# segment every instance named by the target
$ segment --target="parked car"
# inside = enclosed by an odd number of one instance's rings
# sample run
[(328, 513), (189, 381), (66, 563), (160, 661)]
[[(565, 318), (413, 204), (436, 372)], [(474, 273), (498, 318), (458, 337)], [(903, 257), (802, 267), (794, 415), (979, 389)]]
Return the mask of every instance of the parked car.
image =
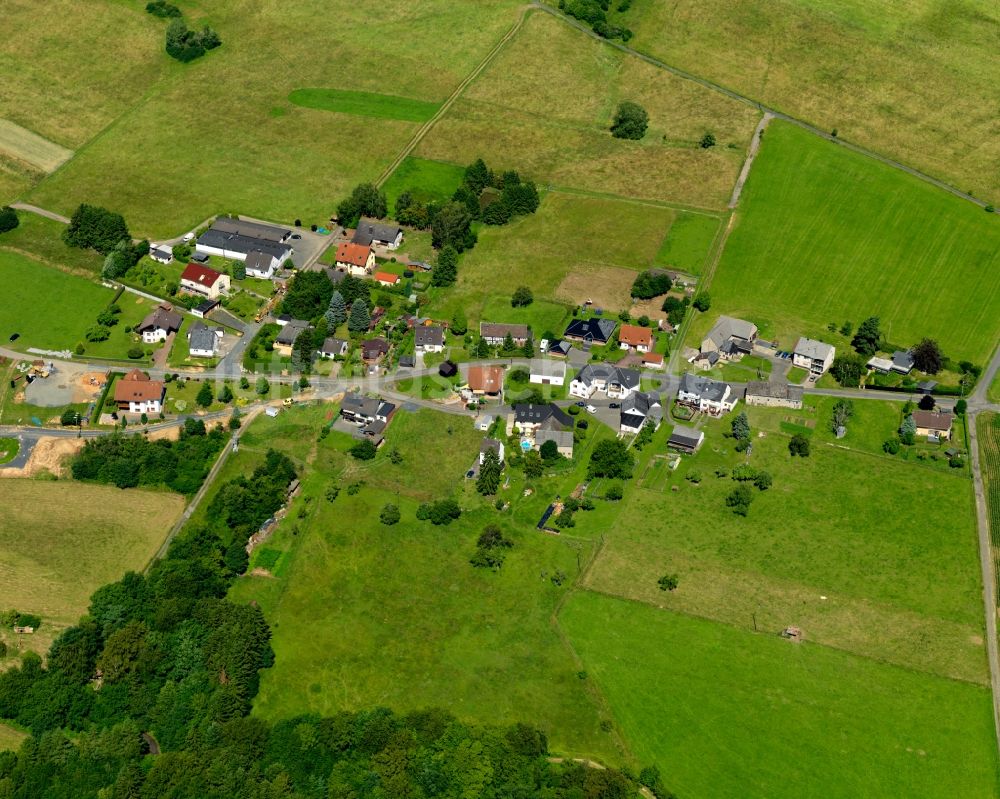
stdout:
[(292, 234), (291, 239), (298, 240), (302, 239), (301, 238), (301, 235), (296, 233), (297, 234)]
[(20, 334), (16, 332), (12, 334), (11, 334), (9, 338), (9, 341), (13, 342), (17, 340), (20, 336)]
[(591, 414), (596, 414), (597, 410), (596, 406), (591, 405), (587, 405), (586, 408), (587, 412)]
[(471, 479), (474, 475), (474, 471), (475, 470), (471, 469), (467, 471), (466, 476), (467, 479)]
[(188, 232), (190, 233), (186, 233), (182, 238), (182, 241), (186, 243), (191, 242), (194, 238), (194, 233), (192, 232)]
[(578, 401), (574, 404), (578, 407), (586, 407), (586, 403), (583, 401)]
[(620, 408), (620, 404), (618, 403), (609, 403), (609, 408), (612, 409), (618, 409)]

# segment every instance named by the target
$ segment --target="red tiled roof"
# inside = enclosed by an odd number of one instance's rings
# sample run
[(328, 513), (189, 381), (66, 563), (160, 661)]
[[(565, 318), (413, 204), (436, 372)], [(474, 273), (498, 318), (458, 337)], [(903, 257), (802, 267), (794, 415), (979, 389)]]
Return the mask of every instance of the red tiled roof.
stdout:
[(386, 272), (376, 272), (373, 278), (377, 281), (394, 284), (400, 280), (399, 276), (395, 274)]
[(626, 324), (622, 324), (619, 333), (619, 341), (630, 346), (644, 345), (649, 346), (652, 344), (652, 333), (650, 329), (645, 327)]
[(181, 280), (185, 280), (196, 283), (205, 287), (210, 287), (214, 285), (223, 274), (203, 265), (191, 262), (186, 267), (182, 273)]
[(151, 380), (148, 375), (137, 369), (133, 369), (115, 383), (115, 402), (121, 402), (157, 400), (162, 398), (164, 391), (164, 382)]
[(357, 244), (350, 242), (343, 242), (338, 245), (336, 259), (337, 263), (347, 263), (359, 267), (366, 267), (371, 250), (370, 246)]
[(468, 371), (468, 385), (470, 390), (475, 391), (482, 391), (488, 393), (499, 393), (503, 385), (504, 369), (500, 366), (471, 366)]
[(646, 363), (663, 363), (664, 359), (664, 355), (657, 353), (644, 353), (642, 356), (642, 361)]

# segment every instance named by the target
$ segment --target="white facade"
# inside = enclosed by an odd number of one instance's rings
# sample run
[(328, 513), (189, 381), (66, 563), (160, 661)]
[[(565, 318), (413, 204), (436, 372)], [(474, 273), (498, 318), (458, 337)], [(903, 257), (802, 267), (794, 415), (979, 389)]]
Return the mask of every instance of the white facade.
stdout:
[(269, 265), (265, 268), (260, 268), (259, 264), (247, 267), (246, 272), (247, 276), (268, 280), (273, 278), (275, 272), (280, 264), (279, 260), (271, 255)]
[(144, 343), (151, 344), (161, 342), (166, 340), (168, 336), (168, 332), (165, 328), (157, 328), (149, 329), (142, 331), (142, 339)]
[(564, 386), (567, 368), (565, 361), (555, 361), (540, 359), (533, 359), (530, 364), (529, 375), (529, 382), (543, 385)]
[(687, 392), (682, 389), (678, 392), (677, 398), (679, 402), (696, 408), (700, 411), (716, 415), (720, 415), (733, 409), (738, 401), (738, 397), (733, 395), (730, 387), (727, 383), (721, 399), (711, 398), (700, 394)]
[(128, 412), (133, 413), (152, 413), (156, 414), (160, 413), (162, 406), (160, 400), (156, 400), (136, 401), (130, 401)]
[(793, 364), (798, 367), (806, 369), (814, 376), (819, 376), (826, 372), (832, 365), (836, 351), (833, 346), (822, 342), (802, 337), (798, 342), (793, 352)]
[[(503, 442), (498, 442), (500, 447), (496, 450), (498, 455), (499, 460), (503, 463), (504, 459), (505, 452), (505, 448)], [(479, 455), (479, 464), (482, 465), (485, 460), (486, 451), (481, 451)]]

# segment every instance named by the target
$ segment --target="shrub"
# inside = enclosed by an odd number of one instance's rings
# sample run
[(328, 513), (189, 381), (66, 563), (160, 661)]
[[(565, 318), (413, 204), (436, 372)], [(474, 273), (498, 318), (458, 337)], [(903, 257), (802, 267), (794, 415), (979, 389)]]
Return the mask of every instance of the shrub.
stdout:
[(928, 411), (933, 410), (936, 404), (934, 397), (930, 394), (924, 394), (920, 399), (917, 406), (922, 410)]
[(884, 441), (882, 447), (884, 452), (891, 455), (897, 455), (901, 448), (901, 440), (897, 437), (893, 436)]
[(131, 243), (131, 235), (123, 217), (106, 209), (96, 206), (81, 204), (74, 213), (69, 224), (63, 232), (63, 240), (70, 246), (85, 249), (93, 249), (105, 255), (111, 252), (118, 243), (124, 241)]
[(762, 470), (758, 472), (754, 480), (754, 484), (760, 491), (764, 491), (770, 488), (773, 483), (773, 479), (770, 473)]
[(622, 499), (623, 495), (623, 489), (620, 483), (615, 482), (608, 486), (604, 493), (604, 499), (612, 501), (617, 501)]
[(742, 482), (755, 480), (759, 472), (753, 467), (748, 464), (739, 464), (732, 469), (731, 475), (733, 480)]
[(521, 307), (530, 305), (533, 301), (533, 292), (526, 286), (519, 286), (513, 293), (511, 300), (511, 305), (514, 307)]
[(700, 140), (699, 145), (701, 148), (706, 149), (716, 146), (716, 138), (711, 132), (706, 132)]
[(749, 507), (753, 499), (753, 495), (749, 486), (744, 483), (735, 487), (726, 498), (726, 506), (732, 508), (735, 514), (744, 516), (748, 515)]
[(661, 591), (675, 591), (679, 583), (677, 574), (668, 574), (662, 576), (657, 582), (658, 585)]
[(711, 299), (708, 292), (699, 292), (693, 299), (692, 304), (696, 309), (702, 312), (709, 310), (711, 303)]
[(643, 299), (647, 299), (666, 294), (672, 288), (672, 282), (668, 274), (662, 270), (647, 270), (642, 272), (635, 278), (630, 292), (632, 297)]
[(810, 439), (803, 434), (799, 433), (792, 436), (789, 442), (789, 451), (792, 456), (808, 457), (810, 453)]
[(629, 101), (623, 101), (618, 106), (610, 129), (613, 136), (620, 139), (639, 140), (643, 138), (648, 128), (648, 115), (644, 108), (636, 103)]
[(365, 461), (374, 459), (377, 451), (375, 444), (371, 439), (365, 438), (351, 447), (349, 451), (354, 458)]
[(0, 234), (17, 228), (19, 224), (19, 219), (16, 210), (9, 206), (3, 206), (0, 210)]
[(401, 516), (399, 508), (393, 504), (387, 504), (383, 506), (380, 515), (380, 521), (383, 525), (390, 526), (397, 524), (400, 520)]

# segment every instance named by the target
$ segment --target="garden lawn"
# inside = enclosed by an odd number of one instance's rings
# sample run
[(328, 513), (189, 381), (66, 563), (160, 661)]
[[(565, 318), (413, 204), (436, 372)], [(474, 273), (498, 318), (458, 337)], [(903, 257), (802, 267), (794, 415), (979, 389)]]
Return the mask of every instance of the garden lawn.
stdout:
[[(787, 435), (762, 426), (752, 408), (753, 450), (749, 463), (772, 474), (774, 487), (764, 493), (755, 490), (748, 518), (736, 516), (724, 501), (735, 484), (727, 472), (747, 459), (734, 451), (732, 439), (721, 438), (727, 421), (707, 425), (705, 446), (660, 484), (633, 489), (587, 582), (597, 590), (667, 607), (747, 628), (754, 617), (760, 630), (776, 632), (793, 623), (805, 629), (808, 640), (945, 676), (984, 684), (986, 677), (971, 484), (965, 470), (929, 469), (884, 455), (840, 449), (819, 426), (827, 424), (828, 410), (819, 415), (810, 458), (790, 458)], [(855, 423), (849, 423), (849, 435), (870, 439), (872, 448), (880, 446), (885, 418), (879, 411), (869, 422), (861, 410)], [(668, 596), (659, 591), (655, 582), (666, 571), (680, 574), (681, 588)], [(810, 423), (806, 413), (787, 411), (791, 421)], [(670, 519), (659, 526), (648, 519)]]
[[(409, 190), (416, 199), (442, 201), (450, 199), (464, 179), (464, 166), (408, 156), (399, 165), (381, 188), (385, 192), (390, 213), (394, 212), (396, 201), (401, 193)], [(408, 245), (412, 232), (407, 232)]]
[(370, 92), (316, 88), (297, 89), (290, 93), (288, 99), (292, 104), (308, 108), (366, 117), (414, 122), (425, 122), (432, 118), (439, 108), (439, 104), (431, 102)]
[(925, 336), (936, 339), (948, 357), (986, 363), (1000, 333), (1000, 218), (903, 173), (815, 137), (790, 124), (777, 122), (770, 126), (742, 197), (737, 225), (730, 236), (710, 289), (713, 300), (712, 310), (699, 319), (698, 332), (721, 312), (754, 320), (769, 337), (792, 343), (799, 334), (823, 339), (827, 323), (851, 320), (857, 326), (866, 316), (879, 316), (887, 339), (900, 347), (912, 346)]
[(772, 634), (759, 634), (586, 592), (572, 595), (558, 617), (589, 674), (607, 698), (617, 722), (640, 763), (659, 765), (665, 785), (678, 795), (695, 799), (782, 799), (920, 796), (926, 799), (997, 796), (997, 756), (988, 687), (965, 684), (882, 664), (810, 643), (795, 644)]

